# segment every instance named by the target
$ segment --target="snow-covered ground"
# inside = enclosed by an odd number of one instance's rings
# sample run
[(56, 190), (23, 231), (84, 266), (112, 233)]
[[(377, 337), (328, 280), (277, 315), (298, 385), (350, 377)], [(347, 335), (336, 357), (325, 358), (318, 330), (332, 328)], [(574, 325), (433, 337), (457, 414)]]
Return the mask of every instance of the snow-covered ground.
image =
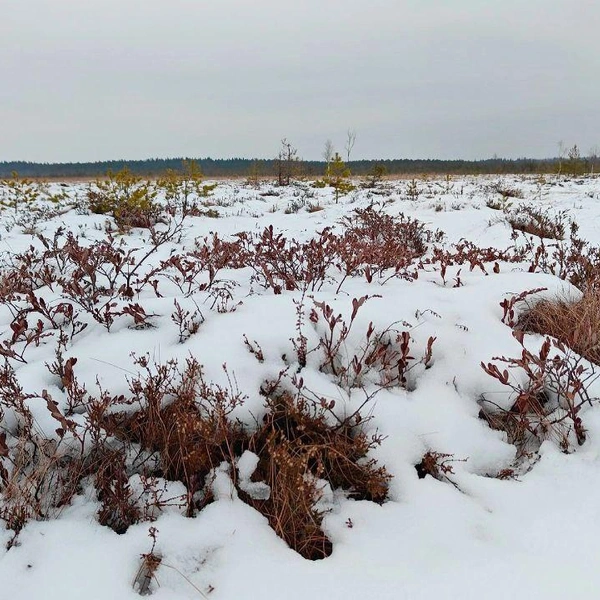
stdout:
[[(260, 285), (249, 268), (223, 270), (216, 275), (223, 284), (221, 295), (199, 289), (188, 296), (172, 281), (159, 275), (159, 297), (150, 285), (130, 300), (142, 307), (150, 327), (135, 327), (132, 315), (117, 316), (109, 329), (78, 308), (87, 326), (67, 342), (63, 357), (76, 357), (75, 374), (88, 393), (128, 394), (128, 383), (139, 369), (132, 357), (148, 355), (152, 365), (194, 357), (203, 365), (205, 380), (228, 387), (228, 376), (246, 399), (231, 415), (248, 424), (263, 414), (265, 401), (259, 387), (284, 369), (301, 374), (305, 387), (318, 397), (334, 400), (338, 416), (355, 409), (369, 392), (374, 394), (364, 411), (373, 417), (364, 426), (384, 439), (368, 454), (391, 473), (387, 500), (383, 504), (353, 499), (340, 490), (323, 490), (323, 530), (333, 545), (332, 555), (318, 562), (304, 559), (279, 538), (262, 515), (239, 497), (224, 464), (212, 483), (214, 500), (190, 519), (178, 505), (166, 507), (155, 521), (134, 523), (123, 535), (97, 523), (99, 500), (90, 484), (48, 519), (30, 520), (15, 540), (12, 530), (0, 530), (0, 599), (97, 600), (138, 598), (133, 586), (142, 558), (153, 549), (149, 527), (157, 529), (154, 552), (162, 558), (149, 588), (156, 600), (208, 597), (217, 600), (262, 599), (508, 599), (597, 598), (600, 583), (600, 403), (582, 409), (581, 416), (587, 435), (584, 445), (573, 444), (566, 454), (552, 438), (542, 442), (537, 452), (522, 458), (503, 432), (491, 429), (480, 415), (483, 399), (508, 409), (514, 400), (509, 389), (484, 372), (480, 365), (500, 356), (519, 357), (522, 349), (503, 319), (502, 300), (534, 288), (548, 288), (536, 296), (580, 295), (578, 290), (552, 274), (528, 271), (529, 264), (500, 262), (471, 270), (468, 264), (450, 265), (443, 279), (436, 265), (424, 263), (415, 278), (353, 276), (344, 281), (334, 265), (320, 289), (274, 290)], [(600, 179), (559, 181), (552, 177), (489, 177), (421, 180), (389, 182), (376, 189), (357, 189), (335, 201), (331, 188), (314, 189), (308, 182), (281, 188), (265, 183), (258, 187), (222, 181), (208, 200), (212, 216), (187, 217), (181, 235), (160, 246), (144, 263), (144, 273), (214, 234), (232, 241), (242, 231), (258, 234), (272, 224), (274, 232), (305, 243), (330, 226), (337, 233), (343, 218), (369, 206), (395, 217), (402, 214), (446, 235), (438, 245), (449, 249), (464, 238), (480, 247), (502, 249), (528, 241), (522, 235), (516, 241), (502, 211), (488, 206), (504, 202), (497, 189), (521, 190), (523, 198), (507, 198), (513, 209), (525, 203), (579, 223), (579, 237), (600, 245)], [(324, 302), (349, 323), (354, 300), (368, 295), (340, 352), (349, 359), (362, 349), (370, 321), (377, 332), (392, 326), (410, 333), (414, 361), (424, 354), (429, 337), (435, 337), (428, 369), (419, 363), (408, 373), (406, 386), (381, 386), (367, 377), (363, 387), (350, 387), (319, 367), (324, 322), (308, 318), (315, 302)], [(72, 207), (75, 198), (85, 196), (85, 184), (50, 188), (68, 196), (49, 206), (57, 213), (28, 219), (10, 207), (0, 212), (0, 243), (4, 273), (14, 266), (17, 255), (43, 247), (39, 234), (49, 241), (60, 230), (60, 241), (71, 231), (83, 247), (106, 238), (111, 219)], [(23, 361), (8, 358), (25, 393), (48, 392), (64, 415), (67, 403), (64, 387), (48, 367), (55, 359), (56, 335), (27, 346)], [(124, 235), (114, 230), (110, 244), (136, 249), (132, 256), (143, 257), (152, 244), (147, 230), (134, 229)], [(415, 467), (427, 452), (444, 454), (451, 473), (420, 478)], [(58, 424), (41, 398), (27, 400), (38, 430), (51, 437)], [(173, 316), (176, 301), (203, 323), (183, 341)], [(309, 352), (305, 368), (292, 364), (299, 313)], [(0, 307), (1, 340), (11, 340), (14, 312), (8, 302)], [(45, 287), (38, 291), (51, 306), (65, 301), (58, 290)], [(264, 362), (259, 362), (244, 343), (244, 336), (263, 350)], [(7, 407), (1, 429), (14, 432), (14, 418)], [(542, 337), (527, 334), (523, 343), (536, 352)], [(240, 480), (250, 476), (253, 464), (238, 464)], [(589, 395), (600, 396), (599, 385), (590, 382)], [(169, 490), (175, 495), (186, 492), (176, 481)]]

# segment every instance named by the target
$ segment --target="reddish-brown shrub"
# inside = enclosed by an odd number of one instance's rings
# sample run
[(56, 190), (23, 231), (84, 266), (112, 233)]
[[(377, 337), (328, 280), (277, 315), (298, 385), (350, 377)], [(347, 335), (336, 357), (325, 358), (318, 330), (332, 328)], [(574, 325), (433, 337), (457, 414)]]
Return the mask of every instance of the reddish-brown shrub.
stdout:
[(566, 213), (560, 213), (554, 217), (545, 210), (527, 205), (523, 205), (517, 210), (507, 213), (507, 219), (512, 228), (516, 230), (543, 238), (548, 238), (560, 240), (564, 239), (566, 229), (565, 225), (566, 219)]
[[(599, 376), (596, 370), (559, 341), (547, 337), (538, 353), (533, 353), (524, 346), (524, 331), (516, 330), (512, 333), (522, 347), (521, 357), (515, 358), (497, 357), (492, 360), (507, 364), (508, 368), (521, 370), (526, 376), (525, 383), (512, 379), (507, 368), (501, 371), (495, 363), (480, 363), (485, 372), (513, 391), (513, 398), (510, 410), (503, 409), (485, 396), (482, 400), (482, 416), (494, 429), (502, 429), (507, 432), (509, 442), (514, 443), (522, 454), (536, 450), (542, 440), (551, 439), (566, 453), (572, 449), (571, 433), (579, 446), (586, 441), (586, 432), (580, 414), (583, 407), (594, 403), (598, 399), (590, 396), (588, 392), (589, 384)], [(552, 348), (557, 352), (551, 356)]]
[(457, 459), (451, 454), (428, 450), (423, 456), (421, 460), (415, 467), (417, 474), (420, 479), (424, 479), (428, 475), (442, 482), (448, 482), (456, 487), (455, 483), (449, 476), (454, 474), (452, 463), (459, 462), (465, 462), (467, 459)]

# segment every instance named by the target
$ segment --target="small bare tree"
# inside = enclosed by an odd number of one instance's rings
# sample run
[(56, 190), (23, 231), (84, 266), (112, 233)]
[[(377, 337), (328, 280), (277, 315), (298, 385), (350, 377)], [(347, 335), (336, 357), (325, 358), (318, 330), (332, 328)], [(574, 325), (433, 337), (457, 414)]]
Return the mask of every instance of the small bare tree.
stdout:
[(600, 146), (594, 145), (588, 152), (589, 161), (590, 165), (590, 175), (594, 175), (600, 154)]
[(326, 164), (325, 176), (329, 178), (330, 170), (330, 166), (335, 152), (333, 142), (329, 139), (327, 139), (324, 148), (322, 156)]
[(566, 146), (563, 140), (559, 140), (558, 145), (558, 176), (560, 177), (562, 174), (563, 165), (563, 161), (566, 156), (567, 150)]
[(299, 176), (301, 159), (299, 158), (297, 149), (285, 138), (281, 142), (281, 147), (278, 155), (276, 159), (277, 179), (278, 185), (283, 186), (289, 185), (292, 179)]
[(345, 146), (347, 158), (347, 163), (349, 163), (350, 159), (351, 152), (355, 144), (356, 138), (356, 131), (352, 129), (348, 129), (347, 134), (346, 142)]

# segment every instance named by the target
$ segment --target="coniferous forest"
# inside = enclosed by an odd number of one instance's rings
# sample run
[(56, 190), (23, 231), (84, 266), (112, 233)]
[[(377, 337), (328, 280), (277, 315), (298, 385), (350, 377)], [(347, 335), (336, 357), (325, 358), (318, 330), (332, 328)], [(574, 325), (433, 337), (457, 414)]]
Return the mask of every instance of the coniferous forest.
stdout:
[[(160, 175), (169, 169), (180, 170), (184, 161), (194, 160), (206, 176), (211, 177), (261, 176), (268, 177), (277, 174), (277, 159), (261, 159), (233, 158), (227, 159), (153, 158), (141, 160), (116, 160), (95, 162), (43, 163), (20, 161), (0, 162), (0, 178), (9, 176), (16, 171), (21, 177), (60, 178), (83, 178), (103, 175), (109, 170), (115, 172), (126, 168), (134, 174), (149, 176)], [(477, 161), (461, 160), (416, 159), (358, 160), (349, 161), (348, 165), (353, 175), (367, 175), (377, 167), (384, 167), (386, 172), (391, 175), (414, 174), (495, 174), (518, 173), (523, 174), (556, 172), (560, 161), (558, 158), (540, 159), (521, 158), (517, 159), (491, 158)], [(325, 161), (300, 161), (302, 173), (306, 176), (319, 176), (324, 172), (326, 165)]]

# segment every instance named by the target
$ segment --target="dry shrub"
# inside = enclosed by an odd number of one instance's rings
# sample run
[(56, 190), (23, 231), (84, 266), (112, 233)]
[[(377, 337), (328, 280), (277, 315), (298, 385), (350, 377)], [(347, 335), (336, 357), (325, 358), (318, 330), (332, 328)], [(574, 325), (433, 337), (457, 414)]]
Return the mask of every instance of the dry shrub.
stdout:
[(270, 487), (270, 496), (268, 500), (254, 499), (241, 492), (242, 498), (265, 516), (276, 533), (292, 548), (304, 557), (311, 560), (317, 560), (330, 556), (333, 546), (321, 528), (322, 514), (314, 507), (320, 498), (316, 480), (309, 478), (308, 455), (299, 451), (281, 435), (273, 433), (260, 449), (263, 465), (259, 472), (264, 480)]
[(583, 291), (593, 289), (600, 290), (600, 247), (591, 245), (586, 241), (577, 236), (578, 227), (577, 223), (572, 223), (569, 244), (566, 248), (559, 246), (554, 252), (552, 257), (556, 265), (552, 272), (565, 279)]
[(133, 583), (133, 589), (141, 596), (152, 595), (151, 585), (152, 581), (156, 579), (155, 573), (161, 565), (162, 561), (162, 555), (156, 551), (156, 547), (158, 530), (154, 527), (149, 527), (149, 536), (152, 540), (152, 546), (149, 552), (141, 555), (141, 564), (135, 577)]
[(512, 187), (508, 184), (502, 181), (498, 181), (488, 186), (488, 191), (499, 194), (504, 199), (512, 198), (523, 199), (524, 197), (523, 191), (516, 187)]
[(244, 232), (237, 234), (237, 246), (229, 253), (227, 266), (233, 268), (247, 266), (253, 270), (252, 282), (280, 294), (284, 290), (309, 289), (313, 291), (321, 289), (324, 282), (330, 278), (329, 272), (333, 266), (341, 276), (338, 282), (338, 292), (348, 277), (365, 275), (369, 281), (375, 276), (385, 280), (393, 277), (416, 278), (416, 263), (426, 252), (430, 243), (440, 241), (443, 233), (429, 231), (422, 222), (401, 215), (393, 217), (374, 207), (358, 209), (342, 220), (343, 231), (338, 235), (330, 228), (326, 228), (306, 244), (277, 232), (270, 225), (259, 234)]
[[(71, 437), (75, 424), (61, 413), (56, 404), (45, 390), (39, 395), (25, 393), (19, 383), (14, 370), (6, 359), (0, 370), (0, 421), (3, 425), (0, 437), (0, 518), (4, 520), (8, 528), (14, 530), (15, 536), (30, 519), (46, 519), (58, 516), (61, 510), (80, 490), (80, 482), (85, 474), (80, 441)], [(55, 431), (55, 435), (46, 435), (39, 427), (29, 407), (29, 401), (44, 400), (52, 418), (60, 425)]]
[(332, 233), (330, 228), (326, 228), (315, 238), (305, 243), (301, 243), (294, 238), (287, 238), (281, 233), (277, 233), (271, 225), (258, 234), (243, 232), (236, 235), (238, 241), (237, 252), (231, 256), (235, 262), (226, 265), (235, 268), (246, 266), (252, 270), (251, 283), (256, 283), (266, 289), (272, 289), (275, 294), (281, 294), (283, 290), (310, 289), (314, 291), (320, 289), (327, 278), (327, 271), (333, 265), (339, 238)]
[(114, 450), (110, 451), (104, 450), (98, 458), (98, 466), (94, 479), (96, 490), (101, 506), (98, 512), (98, 521), (103, 525), (109, 527), (119, 534), (125, 533), (130, 526), (138, 522), (141, 513), (129, 483), (129, 477), (127, 473), (125, 453), (121, 450)]
[[(565, 452), (569, 452), (586, 441), (587, 433), (581, 417), (582, 409), (597, 402), (598, 398), (590, 396), (589, 387), (598, 377), (595, 365), (588, 363), (579, 355), (573, 352), (559, 340), (546, 337), (539, 351), (533, 352), (525, 347), (523, 330), (514, 330), (513, 335), (521, 347), (521, 355), (515, 358), (496, 357), (492, 360), (505, 364), (508, 368), (501, 369), (494, 363), (480, 363), (485, 372), (511, 390), (513, 399), (511, 407), (507, 410), (484, 396), (481, 401), (482, 410), (480, 415), (492, 428), (505, 431), (509, 442), (516, 446), (520, 457), (536, 451), (543, 440), (552, 440)], [(523, 380), (510, 377), (509, 369), (517, 369), (525, 376)]]
[(426, 252), (430, 243), (442, 241), (443, 235), (440, 231), (433, 232), (427, 229), (424, 224), (417, 220), (401, 214), (396, 218), (372, 207), (365, 209), (357, 209), (350, 217), (345, 217), (342, 221), (346, 228), (343, 238), (344, 246), (349, 247), (358, 255), (362, 266), (372, 265), (379, 271), (387, 269), (396, 268), (399, 262), (408, 262), (420, 257)]
[[(310, 312), (310, 321), (319, 332), (320, 341), (318, 347), (322, 352), (319, 370), (334, 376), (338, 385), (345, 389), (363, 386), (367, 376), (375, 377), (379, 388), (400, 386), (407, 387), (407, 375), (419, 364), (429, 369), (432, 357), (432, 348), (436, 338), (430, 337), (423, 355), (417, 359), (413, 356), (414, 350), (411, 346), (412, 338), (409, 331), (401, 331), (395, 328), (393, 324), (377, 333), (371, 321), (365, 334), (365, 344), (354, 354), (349, 356), (345, 353), (349, 336), (359, 311), (370, 296), (352, 299), (352, 312), (348, 323), (343, 319), (341, 314), (336, 315), (332, 307), (324, 302), (314, 301), (315, 308)], [(301, 335), (295, 344), (300, 366), (305, 366), (307, 350), (302, 343), (307, 341)]]
[(434, 232), (427, 229), (423, 223), (401, 214), (394, 218), (379, 209), (372, 206), (365, 209), (358, 209), (341, 221), (345, 230), (338, 240), (335, 250), (335, 264), (341, 275), (336, 292), (340, 291), (347, 277), (365, 276), (369, 284), (376, 276), (382, 284), (393, 278), (400, 278), (411, 281), (418, 277), (418, 268), (431, 243), (440, 242), (443, 238), (443, 233), (438, 230)]
[(564, 449), (568, 448), (568, 428), (565, 423), (551, 423), (552, 408), (547, 395), (543, 391), (535, 393), (528, 393), (526, 402), (522, 399), (517, 402), (508, 410), (500, 410), (494, 406), (490, 406), (487, 401), (483, 400), (479, 418), (486, 422), (491, 429), (504, 432), (508, 443), (515, 446), (517, 450), (516, 459), (520, 460), (530, 457), (539, 450), (542, 442), (547, 439), (553, 440)]
[(451, 454), (428, 450), (423, 456), (421, 460), (415, 467), (419, 479), (423, 479), (428, 475), (439, 481), (448, 482), (455, 486), (457, 485), (448, 477), (454, 474), (452, 463), (458, 461), (463, 462), (467, 459), (457, 459)]
[[(153, 366), (145, 357), (135, 359), (143, 374), (130, 381), (130, 394), (113, 396), (102, 390), (98, 398), (86, 397), (82, 421), (69, 420), (45, 390), (39, 396), (23, 393), (10, 366), (0, 370), (0, 420), (9, 410), (19, 425), (0, 433), (0, 517), (16, 536), (29, 520), (54, 518), (88, 482), (94, 486), (100, 506), (97, 516), (99, 523), (123, 534), (132, 524), (156, 518), (168, 501), (161, 497), (167, 482), (178, 481), (187, 486), (186, 494), (177, 497), (177, 507), (185, 503), (189, 517), (213, 500), (212, 486), (217, 469), (227, 463), (232, 468), (247, 449), (257, 454), (260, 494), (230, 471), (240, 496), (266, 516), (274, 530), (295, 550), (308, 559), (324, 558), (332, 552), (331, 543), (320, 528), (323, 514), (329, 507), (318, 503), (324, 499), (323, 488), (342, 489), (353, 498), (384, 502), (390, 475), (367, 456), (369, 451), (380, 442), (379, 436), (367, 437), (359, 409), (343, 421), (334, 416), (332, 403), (319, 400), (307, 400), (299, 383), (297, 397), (277, 392), (279, 383), (271, 387), (263, 422), (251, 428), (231, 419), (231, 412), (246, 399), (230, 381), (228, 388), (205, 381), (200, 363), (190, 357), (182, 367), (175, 361)], [(38, 397), (45, 401), (50, 415), (57, 423), (56, 435), (46, 436), (37, 431), (26, 401)], [(142, 490), (130, 481), (132, 477), (142, 482)]]
[(507, 213), (507, 219), (513, 230), (517, 230), (543, 238), (563, 240), (565, 236), (565, 226), (566, 216), (563, 211), (554, 217), (550, 215), (543, 209), (530, 206), (522, 206), (518, 210)]
[(66, 506), (79, 491), (79, 484), (84, 472), (82, 461), (69, 455), (59, 441), (31, 432), (29, 436), (21, 435), (11, 447), (5, 446), (2, 454), (8, 467), (2, 467), (2, 501), (0, 505), (0, 517), (6, 521), (6, 526), (17, 534), (30, 519), (46, 519), (58, 516), (62, 507)]
[(527, 243), (527, 259), (530, 263), (529, 271), (549, 273), (569, 282), (583, 291), (594, 288), (600, 288), (600, 247), (592, 245), (587, 241), (578, 236), (579, 225), (573, 221), (570, 225), (570, 232), (569, 239), (564, 242), (546, 243), (542, 240), (537, 246)]
[(162, 557), (154, 552), (141, 554), (141, 564), (135, 577), (132, 588), (141, 596), (152, 595), (151, 584), (156, 578), (155, 574), (162, 562)]
[(236, 455), (241, 454), (246, 436), (240, 425), (228, 419), (228, 414), (244, 400), (238, 391), (207, 383), (204, 379), (201, 366), (195, 359), (191, 358), (186, 361), (184, 369), (180, 371), (174, 361), (160, 366), (153, 373), (145, 360), (140, 361), (147, 370), (146, 377), (133, 380), (130, 387), (134, 397), (126, 402), (140, 405), (141, 409), (132, 415), (124, 413), (110, 415), (109, 430), (124, 442), (140, 444), (144, 450), (159, 454), (159, 471), (151, 473), (173, 481), (181, 481), (188, 488), (188, 513), (190, 517), (198, 506), (191, 501), (195, 493), (202, 490), (207, 476), (224, 461), (233, 463)]
[(557, 298), (549, 300), (542, 300), (531, 304), (520, 316), (516, 326), (524, 331), (552, 336), (576, 352), (590, 361), (600, 365), (600, 289), (590, 289), (585, 291), (579, 300), (573, 301), (566, 298)]
[(378, 467), (374, 460), (365, 459), (368, 451), (380, 442), (379, 438), (370, 438), (354, 424), (346, 421), (332, 425), (326, 417), (327, 407), (325, 403), (317, 404), (302, 397), (294, 398), (286, 393), (268, 399), (268, 411), (260, 427), (250, 440), (249, 448), (260, 457), (255, 477), (270, 485), (271, 493), (268, 499), (245, 498), (248, 502), (266, 516), (274, 530), (293, 548), (306, 558), (313, 559), (325, 558), (331, 553), (332, 545), (321, 529), (322, 514), (316, 506), (322, 496), (322, 486), (325, 481), (334, 489), (344, 489), (352, 497), (382, 503), (386, 498), (390, 476), (384, 467)]
[(449, 266), (468, 264), (471, 271), (478, 267), (482, 272), (486, 272), (485, 263), (491, 263), (504, 262), (515, 263), (522, 262), (526, 257), (527, 249), (522, 249), (512, 246), (504, 250), (491, 247), (480, 247), (465, 239), (461, 239), (458, 243), (452, 245), (449, 250), (439, 246), (434, 246), (431, 253), (431, 258), (424, 261), (433, 264), (440, 264), (442, 270)]
[[(185, 295), (220, 290), (217, 275), (222, 268), (252, 267), (253, 281), (278, 293), (285, 289), (317, 289), (341, 270), (343, 278), (355, 274), (411, 277), (407, 267), (419, 259), (435, 236), (419, 222), (401, 217), (395, 219), (373, 209), (356, 212), (340, 235), (326, 228), (317, 238), (303, 244), (267, 228), (260, 234), (239, 234), (234, 241), (222, 241), (215, 235), (189, 254), (173, 256), (145, 274), (142, 267), (163, 243), (176, 238), (182, 229), (176, 223), (161, 237), (152, 237), (152, 250), (139, 259), (133, 250), (110, 239), (88, 245), (61, 230), (51, 239), (40, 236), (41, 250), (29, 249), (17, 258), (0, 282), (0, 295), (14, 315), (10, 330), (0, 346), (5, 368), (0, 370), (0, 419), (9, 411), (17, 425), (0, 433), (1, 518), (17, 533), (28, 520), (53, 518), (89, 482), (95, 487), (100, 505), (98, 521), (121, 534), (134, 523), (153, 517), (162, 509), (158, 500), (148, 500), (158, 480), (183, 482), (187, 489), (187, 511), (190, 516), (211, 500), (211, 475), (223, 462), (233, 466), (245, 450), (253, 449), (259, 460), (257, 475), (270, 487), (269, 499), (246, 498), (267, 517), (277, 533), (305, 558), (323, 558), (331, 553), (331, 544), (321, 529), (324, 487), (343, 490), (353, 498), (384, 502), (390, 475), (367, 456), (379, 440), (365, 435), (359, 410), (343, 421), (334, 418), (332, 406), (285, 394), (269, 395), (265, 420), (252, 430), (231, 419), (231, 411), (245, 399), (233, 385), (223, 388), (205, 381), (200, 364), (191, 358), (182, 366), (174, 362), (150, 367), (146, 358), (136, 361), (143, 374), (131, 381), (127, 397), (102, 392), (96, 399), (76, 380), (77, 357), (66, 355), (68, 343), (87, 326), (86, 314), (109, 329), (115, 318), (126, 315), (143, 325), (150, 316), (130, 300), (148, 284), (158, 293), (158, 279), (164, 277), (177, 284)], [(322, 315), (336, 332), (335, 341), (320, 346), (328, 353), (332, 373), (358, 380), (370, 370), (380, 374), (380, 385), (403, 384), (411, 363), (408, 333), (389, 329), (377, 334), (370, 326), (364, 349), (344, 363), (338, 355), (349, 329), (323, 304)], [(27, 394), (20, 388), (11, 362), (28, 362), (23, 353), (49, 335), (57, 335), (56, 360), (47, 366), (67, 394), (65, 412), (46, 394)], [(126, 203), (153, 199), (135, 181), (127, 179), (125, 189), (111, 184), (90, 192), (90, 200), (102, 201), (95, 193)], [(42, 398), (58, 428), (47, 436), (35, 429), (27, 401)], [(196, 330), (190, 314), (181, 310), (175, 320), (180, 329), (180, 339)], [(64, 299), (59, 303), (45, 303), (39, 288), (57, 289)], [(150, 493), (140, 495), (131, 478), (143, 480)], [(354, 316), (364, 299), (353, 300)], [(431, 358), (431, 339), (424, 360)]]
[[(205, 383), (200, 365), (190, 358), (180, 373), (173, 364), (161, 366), (143, 379), (135, 379), (130, 386), (135, 398), (120, 402), (142, 404), (142, 409), (132, 414), (123, 411), (106, 416), (105, 425), (110, 433), (126, 444), (139, 444), (146, 452), (159, 455), (158, 469), (152, 475), (183, 482), (188, 490), (188, 515), (192, 515), (213, 499), (210, 491), (211, 475), (224, 461), (232, 466), (245, 450), (252, 450), (260, 458), (255, 476), (270, 487), (268, 499), (255, 497), (240, 488), (240, 496), (267, 517), (271, 526), (292, 548), (308, 559), (324, 558), (331, 553), (332, 545), (320, 528), (323, 514), (316, 506), (322, 495), (321, 486), (326, 482), (334, 489), (344, 489), (353, 498), (384, 502), (390, 476), (385, 469), (366, 457), (369, 450), (381, 441), (377, 437), (369, 438), (359, 426), (361, 419), (357, 413), (344, 422), (330, 422), (326, 416), (331, 407), (284, 393), (268, 399), (265, 418), (253, 433), (228, 417), (231, 410), (244, 400), (237, 392)], [(120, 466), (107, 476), (102, 472), (102, 479), (107, 482), (98, 492), (104, 504), (99, 515), (101, 522), (119, 531), (138, 519)]]
[(204, 412), (202, 406), (195, 402), (184, 397), (177, 399), (165, 408), (159, 411), (152, 410), (139, 412), (134, 421), (132, 435), (133, 439), (138, 437), (143, 447), (160, 453), (162, 476), (170, 480), (181, 480), (188, 488), (195, 488), (204, 481), (204, 477), (226, 460), (231, 460), (244, 438), (242, 431), (233, 423), (229, 421), (223, 411)]

